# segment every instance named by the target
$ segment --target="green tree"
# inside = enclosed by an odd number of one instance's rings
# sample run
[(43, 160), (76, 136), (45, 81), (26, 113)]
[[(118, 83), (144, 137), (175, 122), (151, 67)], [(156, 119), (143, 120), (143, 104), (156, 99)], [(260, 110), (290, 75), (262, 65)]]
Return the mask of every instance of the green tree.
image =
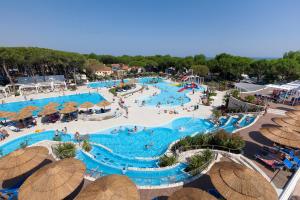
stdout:
[(55, 155), (59, 158), (61, 159), (75, 157), (76, 153), (76, 148), (75, 144), (69, 142), (67, 143), (61, 143), (56, 146), (55, 146), (53, 150)]
[(206, 76), (209, 72), (209, 68), (205, 65), (193, 65), (192, 68), (194, 74), (201, 76)]

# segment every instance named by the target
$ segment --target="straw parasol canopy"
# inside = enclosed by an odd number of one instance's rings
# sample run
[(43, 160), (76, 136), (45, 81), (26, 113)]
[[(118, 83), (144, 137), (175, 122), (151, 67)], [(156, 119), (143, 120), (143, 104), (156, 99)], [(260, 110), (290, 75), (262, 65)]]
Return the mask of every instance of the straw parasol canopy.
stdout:
[(24, 149), (20, 149), (13, 152), (5, 156), (0, 159), (0, 181), (9, 180), (24, 174), (28, 172), (33, 169), (39, 165), (47, 158), (48, 154), (49, 153), (47, 148), (38, 146), (34, 146), (36, 147), (29, 147)]
[(296, 106), (293, 107), (297, 110), (300, 110), (300, 105), (298, 105)]
[(77, 108), (73, 106), (66, 106), (68, 107), (64, 107), (60, 112), (62, 114), (67, 114), (72, 113), (77, 111)]
[(140, 198), (137, 187), (136, 186), (127, 176), (117, 175), (110, 175), (98, 179), (89, 185), (82, 191), (79, 194), (76, 199), (77, 200), (113, 200), (117, 199), (124, 200), (139, 200)]
[(59, 200), (63, 199), (72, 193), (81, 184), (83, 180), (86, 167), (82, 161), (72, 158), (67, 158), (47, 165), (37, 171), (32, 175), (24, 182), (20, 188), (18, 196), (18, 200), (37, 200), (44, 199)]
[(291, 110), (293, 111), (289, 111), (285, 113), (286, 115), (292, 118), (296, 118), (300, 119), (300, 110)]
[(30, 106), (27, 106), (23, 108), (22, 108), (20, 112), (24, 112), (29, 111), (30, 112), (40, 109), (36, 106), (28, 105)]
[(1, 111), (0, 112), (0, 118), (9, 118), (15, 115), (17, 114), (15, 112)]
[(17, 113), (9, 118), (11, 119), (9, 120), (13, 121), (17, 121), (22, 120), (27, 118), (32, 117), (32, 112), (28, 111), (25, 111)]
[(47, 108), (50, 107), (55, 108), (59, 106), (59, 104), (55, 102), (51, 102), (44, 106), (45, 109), (47, 106)]
[(111, 103), (105, 100), (97, 104), (99, 107), (105, 107), (111, 105)]
[(286, 127), (287, 127), (292, 130), (300, 132), (300, 119), (295, 119), (287, 117), (282, 117), (284, 118), (275, 118), (273, 119), (275, 123), (281, 126)]
[(233, 162), (219, 162), (214, 164), (210, 171), (210, 175), (212, 183), (218, 191), (225, 199), (236, 200), (266, 200), (264, 199), (273, 200), (278, 199), (277, 193), (271, 184), (260, 174), (255, 171), (244, 166)]
[(91, 108), (95, 105), (94, 104), (90, 102), (86, 102), (82, 104), (81, 103), (80, 108), (87, 108), (85, 109)]
[(278, 127), (270, 127), (268, 128), (261, 128), (260, 131), (262, 135), (274, 142), (277, 143), (287, 146), (296, 148), (300, 148), (300, 134), (289, 129), (290, 128)]
[(39, 113), (40, 116), (44, 116), (51, 115), (58, 112), (58, 110), (54, 107), (46, 107), (41, 111)]
[(77, 105), (77, 103), (75, 102), (69, 101), (71, 102), (68, 102), (64, 103), (64, 107), (70, 107), (68, 106), (72, 107), (76, 107)]
[(187, 187), (185, 188), (181, 188), (183, 189), (178, 190), (171, 195), (168, 199), (169, 200), (217, 200), (215, 197), (204, 191), (199, 189)]

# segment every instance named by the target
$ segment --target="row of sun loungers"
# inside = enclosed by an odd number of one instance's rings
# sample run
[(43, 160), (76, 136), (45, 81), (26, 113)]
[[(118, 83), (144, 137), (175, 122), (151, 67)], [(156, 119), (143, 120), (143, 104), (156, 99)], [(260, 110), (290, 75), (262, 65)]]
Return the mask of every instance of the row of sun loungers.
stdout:
[(287, 169), (293, 171), (297, 170), (300, 166), (300, 159), (295, 154), (295, 150), (291, 149), (287, 149), (280, 147), (265, 147), (264, 145), (261, 152), (256, 154), (255, 158), (267, 166), (274, 170), (281, 169)]

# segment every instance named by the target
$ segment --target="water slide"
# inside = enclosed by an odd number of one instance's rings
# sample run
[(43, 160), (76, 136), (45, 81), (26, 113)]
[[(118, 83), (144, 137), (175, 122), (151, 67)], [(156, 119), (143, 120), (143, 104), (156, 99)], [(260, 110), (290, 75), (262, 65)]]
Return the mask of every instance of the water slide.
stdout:
[(185, 89), (194, 88), (198, 88), (198, 86), (194, 83), (190, 84), (189, 84), (182, 88), (177, 91), (180, 92), (181, 92), (185, 90)]

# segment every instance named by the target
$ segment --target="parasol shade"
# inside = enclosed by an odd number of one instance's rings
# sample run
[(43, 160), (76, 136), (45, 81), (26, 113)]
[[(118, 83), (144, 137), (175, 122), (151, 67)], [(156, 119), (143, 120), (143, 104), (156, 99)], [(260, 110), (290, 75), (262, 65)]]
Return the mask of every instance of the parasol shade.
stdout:
[(262, 200), (273, 200), (278, 199), (277, 193), (273, 187), (262, 175), (257, 172), (242, 165), (232, 162), (219, 162), (214, 164), (209, 173), (213, 184), (218, 191), (225, 199), (236, 200), (255, 200), (253, 199)]
[(124, 200), (138, 200), (140, 199), (138, 191), (136, 186), (127, 176), (115, 175), (110, 175), (98, 179), (89, 185), (82, 191), (79, 194), (76, 199), (77, 200), (113, 200), (117, 199)]
[(171, 195), (168, 199), (169, 200), (217, 200), (215, 197), (204, 191), (199, 189), (187, 187), (178, 190)]
[(300, 148), (300, 134), (288, 128), (282, 127), (270, 127), (268, 128), (261, 128), (260, 130), (261, 134), (265, 136), (267, 138), (276, 143), (291, 147), (298, 148)]
[(289, 111), (285, 113), (287, 116), (292, 118), (297, 119), (297, 118), (300, 119), (300, 110), (291, 110), (293, 111)]
[(43, 107), (45, 108), (41, 111), (39, 113), (40, 116), (44, 116), (51, 115), (58, 112), (58, 110), (54, 107)]
[(95, 105), (94, 104), (90, 102), (86, 102), (82, 104), (81, 103), (80, 108), (87, 108), (85, 109), (91, 108)]
[(81, 161), (73, 158), (67, 158), (47, 165), (37, 171), (33, 174), (21, 185), (18, 196), (18, 200), (39, 200), (44, 199), (59, 200), (63, 199), (69, 195), (81, 184), (83, 180), (86, 167)]
[(77, 103), (72, 101), (68, 102), (67, 101), (64, 105), (64, 107), (70, 107), (68, 106), (75, 107), (77, 106)]
[(111, 103), (105, 100), (97, 104), (99, 107), (105, 107), (111, 105)]
[(72, 113), (77, 111), (77, 108), (72, 106), (66, 106), (68, 107), (64, 107), (60, 112), (62, 114), (67, 114)]
[(292, 130), (300, 132), (300, 119), (295, 119), (288, 117), (284, 117), (282, 118), (274, 118), (273, 121), (277, 124), (284, 127), (287, 127)]
[(24, 149), (20, 149), (13, 152), (5, 156), (0, 159), (0, 180), (2, 181), (12, 179), (24, 174), (28, 172), (33, 169), (39, 165), (47, 158), (48, 154), (49, 153), (47, 148), (35, 146), (36, 147), (29, 147)]
[(32, 112), (28, 111), (25, 111), (18, 113), (14, 115), (11, 117), (10, 118), (11, 121), (17, 121), (22, 120), (27, 118), (32, 117)]
[(55, 108), (59, 106), (59, 104), (55, 102), (51, 102), (44, 106), (45, 109), (47, 106), (47, 108), (50, 107), (54, 107)]

